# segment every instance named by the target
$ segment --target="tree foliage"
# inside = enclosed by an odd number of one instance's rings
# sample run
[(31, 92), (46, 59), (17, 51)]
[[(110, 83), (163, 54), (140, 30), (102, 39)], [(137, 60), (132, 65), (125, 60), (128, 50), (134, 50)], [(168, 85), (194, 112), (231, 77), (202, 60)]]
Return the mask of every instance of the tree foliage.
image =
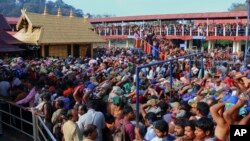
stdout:
[(232, 3), (232, 4), (228, 9), (228, 11), (242, 11), (247, 9), (247, 3)]
[[(84, 13), (81, 9), (77, 9), (74, 7), (63, 2), (65, 1), (61, 0), (56, 0), (55, 2), (47, 0), (47, 3), (46, 2), (46, 0), (4, 0), (0, 0), (0, 13), (4, 15), (4, 16), (13, 17), (19, 17), (21, 14), (21, 9), (25, 8), (28, 12), (41, 13), (43, 13), (45, 5), (46, 4), (49, 14), (56, 15), (59, 7), (61, 8), (62, 14), (62, 15), (67, 16), (69, 15), (71, 10), (74, 12), (75, 16), (79, 17), (83, 17), (84, 14), (86, 14), (90, 17), (95, 17), (95, 15), (92, 15), (88, 13)], [(105, 15), (101, 16), (100, 14), (100, 17), (111, 17), (111, 15)]]

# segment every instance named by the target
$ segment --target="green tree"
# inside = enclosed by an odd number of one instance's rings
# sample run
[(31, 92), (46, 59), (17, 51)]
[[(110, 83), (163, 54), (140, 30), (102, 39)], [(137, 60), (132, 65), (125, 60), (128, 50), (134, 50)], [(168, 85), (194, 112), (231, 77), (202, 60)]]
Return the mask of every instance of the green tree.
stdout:
[(247, 4), (245, 3), (233, 3), (230, 7), (229, 9), (228, 7), (228, 11), (242, 11), (247, 9)]

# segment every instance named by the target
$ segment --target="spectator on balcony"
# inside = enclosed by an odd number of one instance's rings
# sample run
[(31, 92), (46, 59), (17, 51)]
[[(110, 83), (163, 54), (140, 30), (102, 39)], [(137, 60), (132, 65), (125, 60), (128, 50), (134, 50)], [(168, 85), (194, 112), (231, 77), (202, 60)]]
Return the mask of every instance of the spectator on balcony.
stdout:
[(156, 41), (153, 42), (152, 54), (154, 59), (158, 60), (159, 58), (159, 51), (160, 53), (159, 47), (159, 43)]

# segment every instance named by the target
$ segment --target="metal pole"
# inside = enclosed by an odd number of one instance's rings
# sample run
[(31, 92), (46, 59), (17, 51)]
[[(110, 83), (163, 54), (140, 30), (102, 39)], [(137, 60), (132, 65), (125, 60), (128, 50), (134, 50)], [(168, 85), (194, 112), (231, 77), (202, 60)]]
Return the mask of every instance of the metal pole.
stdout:
[(139, 76), (140, 68), (137, 67), (136, 70), (136, 126), (139, 127), (139, 83), (140, 79)]
[(244, 60), (244, 64), (243, 62), (244, 68), (246, 66), (247, 62), (248, 47), (249, 35), (249, 18), (250, 14), (249, 16), (250, 8), (250, 0), (245, 1), (247, 2), (247, 23), (246, 30), (247, 28), (246, 32), (246, 36), (245, 49)]
[(37, 122), (38, 124), (36, 116), (32, 111), (32, 115), (33, 127), (33, 133), (34, 141), (37, 141), (38, 139), (38, 131)]
[(204, 57), (202, 53), (201, 60), (201, 76), (203, 79), (204, 75), (204, 63), (203, 59)]
[(140, 61), (142, 57), (142, 53), (140, 48), (138, 49), (139, 55), (139, 56)]
[(192, 72), (191, 70), (192, 66), (191, 67), (192, 63), (192, 57), (190, 55), (189, 60), (190, 58), (189, 63), (189, 82), (191, 82)]
[(170, 61), (170, 99), (172, 95), (173, 81), (173, 77), (172, 79), (173, 74), (172, 69), (172, 61)]

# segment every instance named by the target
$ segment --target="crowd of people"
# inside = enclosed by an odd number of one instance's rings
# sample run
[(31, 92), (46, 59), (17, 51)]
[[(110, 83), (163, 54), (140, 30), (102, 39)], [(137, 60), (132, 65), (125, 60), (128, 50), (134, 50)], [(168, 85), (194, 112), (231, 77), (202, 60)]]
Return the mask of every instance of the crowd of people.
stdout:
[(246, 24), (240, 22), (238, 23), (208, 23), (210, 24), (204, 23), (190, 23), (184, 24), (176, 22), (177, 23), (165, 23), (163, 22), (162, 24), (155, 22), (151, 22), (153, 23), (134, 23), (124, 24), (123, 26), (120, 24), (96, 24), (94, 30), (97, 34), (110, 36), (111, 35), (128, 35), (132, 36), (136, 32), (141, 32), (142, 37), (148, 34), (153, 32), (157, 35), (177, 35), (182, 36), (180, 35), (191, 36), (236, 36), (238, 31), (238, 36), (244, 36), (246, 32)]
[[(136, 127), (135, 116), (136, 94), (135, 81), (135, 67), (156, 62), (159, 58), (156, 56), (143, 53), (141, 54), (136, 50), (120, 48), (96, 50), (96, 58), (76, 58), (69, 56), (65, 59), (54, 57), (24, 59), (20, 57), (0, 59), (0, 93), (1, 97), (12, 100), (18, 105), (24, 106), (28, 110), (41, 117), (47, 127), (53, 134), (58, 141), (128, 141), (136, 140), (141, 141), (214, 141), (219, 140), (224, 141), (229, 140), (230, 125), (234, 124), (239, 125), (244, 125), (249, 123), (250, 113), (250, 103), (249, 99), (250, 85), (250, 65), (242, 67), (240, 59), (229, 67), (227, 62), (222, 62), (222, 65), (215, 66), (215, 70), (210, 70), (206, 61), (204, 61), (205, 68), (204, 72), (201, 68), (200, 56), (196, 56), (193, 61), (188, 58), (180, 59), (172, 63), (172, 69), (168, 63), (141, 69), (139, 73), (139, 100), (140, 106), (139, 123)], [(172, 46), (170, 58), (181, 56), (189, 53), (184, 50), (176, 48), (169, 42), (166, 46)], [(171, 89), (170, 78), (170, 68), (173, 73), (173, 83)], [(204, 56), (204, 59), (209, 60), (211, 53)]]

